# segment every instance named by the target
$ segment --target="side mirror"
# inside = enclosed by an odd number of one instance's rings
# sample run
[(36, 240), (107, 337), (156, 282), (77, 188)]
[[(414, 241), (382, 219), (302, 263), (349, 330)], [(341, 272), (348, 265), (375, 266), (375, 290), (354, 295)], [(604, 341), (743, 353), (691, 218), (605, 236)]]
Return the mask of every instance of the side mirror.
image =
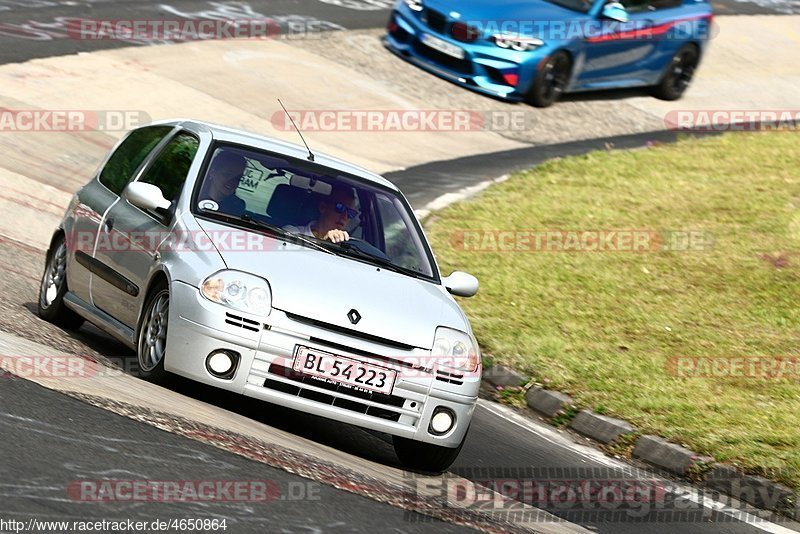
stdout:
[(124, 189), (122, 195), (128, 202), (137, 207), (144, 210), (169, 209), (171, 205), (170, 201), (165, 199), (161, 190), (156, 185), (139, 182), (131, 182)]
[(457, 296), (470, 297), (477, 293), (479, 286), (479, 282), (477, 278), (467, 273), (459, 271), (455, 271), (450, 275), (442, 279), (443, 284), (449, 293)]
[(625, 7), (619, 2), (612, 1), (604, 5), (601, 13), (602, 17), (620, 22), (628, 22), (629, 18)]

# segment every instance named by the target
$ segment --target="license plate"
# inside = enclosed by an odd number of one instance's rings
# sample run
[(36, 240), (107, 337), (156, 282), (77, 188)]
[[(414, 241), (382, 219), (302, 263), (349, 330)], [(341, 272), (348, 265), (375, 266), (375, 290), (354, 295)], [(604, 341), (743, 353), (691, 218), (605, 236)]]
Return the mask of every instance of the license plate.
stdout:
[(449, 56), (459, 59), (464, 59), (465, 53), (463, 49), (447, 42), (432, 35), (423, 33), (420, 40), (426, 45)]
[(352, 388), (378, 392), (389, 395), (392, 391), (396, 376), (396, 371), (334, 354), (305, 347), (299, 347), (293, 365), (293, 370), (300, 373), (324, 379), (328, 381), (348, 386)]

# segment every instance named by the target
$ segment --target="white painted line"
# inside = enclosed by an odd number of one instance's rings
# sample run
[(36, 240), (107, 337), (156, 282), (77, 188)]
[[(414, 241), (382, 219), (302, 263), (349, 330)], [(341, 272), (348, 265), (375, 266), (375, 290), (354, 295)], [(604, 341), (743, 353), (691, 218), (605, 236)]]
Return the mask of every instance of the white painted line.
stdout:
[(497, 178), (484, 181), (472, 186), (466, 187), (454, 193), (448, 193), (441, 195), (418, 210), (414, 210), (417, 217), (421, 220), (434, 211), (440, 210), (454, 203), (470, 197), (494, 184), (504, 182), (509, 178), (508, 173)]
[[(569, 450), (589, 460), (601, 463), (607, 466), (622, 469), (630, 469), (632, 466), (607, 457), (595, 449), (575, 443), (565, 437), (550, 427), (523, 417), (509, 408), (480, 398), (478, 405), (500, 418), (536, 435), (541, 439)], [(701, 498), (702, 490), (689, 485), (661, 478), (654, 475), (654, 479), (664, 483), (664, 487), (671, 488), (684, 499), (747, 524), (762, 531), (774, 534), (796, 534), (796, 531), (765, 520), (724, 503), (711, 499), (706, 492)], [(731, 503), (736, 506), (739, 502), (732, 498)], [(794, 524), (791, 520), (787, 519), (787, 523)]]

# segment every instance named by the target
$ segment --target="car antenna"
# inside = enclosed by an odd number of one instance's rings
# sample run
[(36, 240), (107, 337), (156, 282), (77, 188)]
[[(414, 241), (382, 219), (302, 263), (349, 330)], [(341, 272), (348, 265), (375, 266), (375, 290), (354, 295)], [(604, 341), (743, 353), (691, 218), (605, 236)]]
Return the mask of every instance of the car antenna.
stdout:
[(284, 111), (294, 127), (304, 144), (308, 152), (308, 156), (307, 159), (312, 162), (315, 162), (315, 157), (305, 140), (300, 130), (297, 126), (294, 120), (285, 107), (282, 103), (280, 99), (277, 99)]

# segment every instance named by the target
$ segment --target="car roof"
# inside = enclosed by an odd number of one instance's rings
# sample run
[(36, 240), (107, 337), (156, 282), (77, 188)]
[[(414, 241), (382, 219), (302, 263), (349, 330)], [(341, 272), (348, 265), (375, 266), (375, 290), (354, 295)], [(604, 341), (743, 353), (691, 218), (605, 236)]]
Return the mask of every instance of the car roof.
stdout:
[[(303, 146), (287, 142), (271, 137), (208, 122), (189, 119), (171, 119), (154, 122), (148, 125), (168, 125), (179, 126), (196, 133), (209, 133), (217, 141), (229, 142), (287, 155), (300, 159), (307, 159), (308, 150)], [(332, 156), (312, 150), (315, 157), (315, 163), (357, 176), (366, 180), (396, 191), (400, 191), (394, 184), (385, 178), (356, 165)]]

